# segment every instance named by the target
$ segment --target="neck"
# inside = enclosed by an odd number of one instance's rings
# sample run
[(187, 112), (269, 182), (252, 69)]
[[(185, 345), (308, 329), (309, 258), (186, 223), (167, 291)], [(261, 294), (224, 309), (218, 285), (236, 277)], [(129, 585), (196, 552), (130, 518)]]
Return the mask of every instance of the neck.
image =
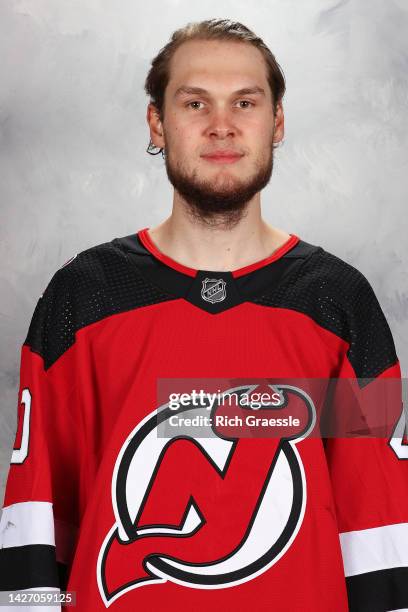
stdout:
[(174, 198), (172, 213), (166, 220), (159, 225), (149, 229), (150, 237), (160, 251), (180, 263), (191, 268), (224, 271), (233, 270), (249, 265), (270, 255), (289, 239), (289, 234), (268, 224), (261, 216), (260, 194), (257, 194), (249, 203), (240, 220), (231, 227), (221, 224), (211, 224), (203, 223), (191, 216), (184, 202), (179, 198)]

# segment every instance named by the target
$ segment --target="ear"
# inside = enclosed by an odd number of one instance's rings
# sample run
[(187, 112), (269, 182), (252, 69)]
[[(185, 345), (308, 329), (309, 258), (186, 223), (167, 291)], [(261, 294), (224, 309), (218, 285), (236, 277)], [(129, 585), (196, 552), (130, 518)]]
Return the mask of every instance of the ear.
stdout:
[(275, 127), (273, 141), (274, 143), (278, 143), (282, 141), (284, 137), (284, 114), (282, 102), (278, 102), (275, 115)]
[(152, 103), (148, 103), (146, 118), (149, 125), (150, 133), (150, 138), (154, 145), (159, 148), (165, 148), (165, 142), (163, 132), (163, 128), (162, 123), (159, 116), (159, 111)]

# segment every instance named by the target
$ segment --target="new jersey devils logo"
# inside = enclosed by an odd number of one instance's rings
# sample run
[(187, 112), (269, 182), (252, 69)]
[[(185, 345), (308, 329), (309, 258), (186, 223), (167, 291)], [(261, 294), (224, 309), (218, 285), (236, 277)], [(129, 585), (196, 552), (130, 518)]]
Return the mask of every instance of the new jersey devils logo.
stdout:
[[(166, 423), (174, 414), (167, 403), (146, 417), (131, 433), (123, 445), (116, 462), (112, 484), (112, 500), (116, 521), (105, 538), (98, 557), (97, 576), (100, 593), (106, 607), (129, 590), (170, 580), (186, 587), (209, 589), (228, 588), (253, 579), (276, 563), (288, 549), (299, 531), (304, 514), (306, 490), (303, 466), (296, 445), (311, 433), (316, 420), (315, 407), (309, 395), (297, 387), (289, 385), (267, 385), (282, 398), (279, 405), (268, 409), (282, 416), (294, 410), (303, 411), (302, 427), (292, 435), (285, 437), (239, 438), (223, 435), (211, 425), (208, 437), (180, 436), (176, 429), (172, 438), (158, 437), (156, 428)], [(202, 413), (203, 408), (192, 405), (178, 410), (192, 417)], [(225, 391), (249, 394), (259, 385), (247, 385)]]

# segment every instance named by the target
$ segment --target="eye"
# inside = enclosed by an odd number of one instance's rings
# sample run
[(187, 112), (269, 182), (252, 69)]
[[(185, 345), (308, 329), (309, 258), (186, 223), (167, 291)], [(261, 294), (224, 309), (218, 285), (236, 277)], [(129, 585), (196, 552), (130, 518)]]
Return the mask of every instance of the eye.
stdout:
[[(204, 104), (200, 101), (194, 100), (196, 101), (192, 101), (186, 104), (188, 105), (185, 106), (190, 107), (192, 106), (190, 105), (197, 104)], [(199, 110), (198, 108), (197, 110)]]
[(254, 103), (248, 100), (239, 100), (238, 104), (244, 103), (248, 105), (250, 105), (245, 107), (240, 107), (243, 108), (248, 108), (250, 107), (248, 106), (254, 106)]

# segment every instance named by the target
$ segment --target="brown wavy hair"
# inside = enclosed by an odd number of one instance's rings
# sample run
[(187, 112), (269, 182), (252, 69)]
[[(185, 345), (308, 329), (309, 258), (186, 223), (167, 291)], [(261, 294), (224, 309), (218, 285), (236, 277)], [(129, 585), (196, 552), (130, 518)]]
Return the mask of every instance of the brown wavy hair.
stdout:
[[(150, 98), (150, 103), (156, 107), (161, 121), (164, 117), (164, 100), (165, 92), (170, 77), (169, 68), (170, 62), (176, 50), (185, 42), (192, 40), (220, 40), (245, 42), (253, 45), (260, 50), (265, 60), (267, 71), (267, 79), (271, 90), (274, 114), (276, 112), (277, 106), (282, 99), (286, 90), (284, 74), (274, 55), (266, 45), (261, 38), (240, 22), (235, 22), (228, 19), (212, 19), (199, 22), (191, 22), (174, 32), (169, 41), (159, 52), (153, 60), (145, 81), (144, 90)], [(153, 154), (163, 153), (163, 149), (153, 152), (157, 147), (150, 141), (147, 152)]]

